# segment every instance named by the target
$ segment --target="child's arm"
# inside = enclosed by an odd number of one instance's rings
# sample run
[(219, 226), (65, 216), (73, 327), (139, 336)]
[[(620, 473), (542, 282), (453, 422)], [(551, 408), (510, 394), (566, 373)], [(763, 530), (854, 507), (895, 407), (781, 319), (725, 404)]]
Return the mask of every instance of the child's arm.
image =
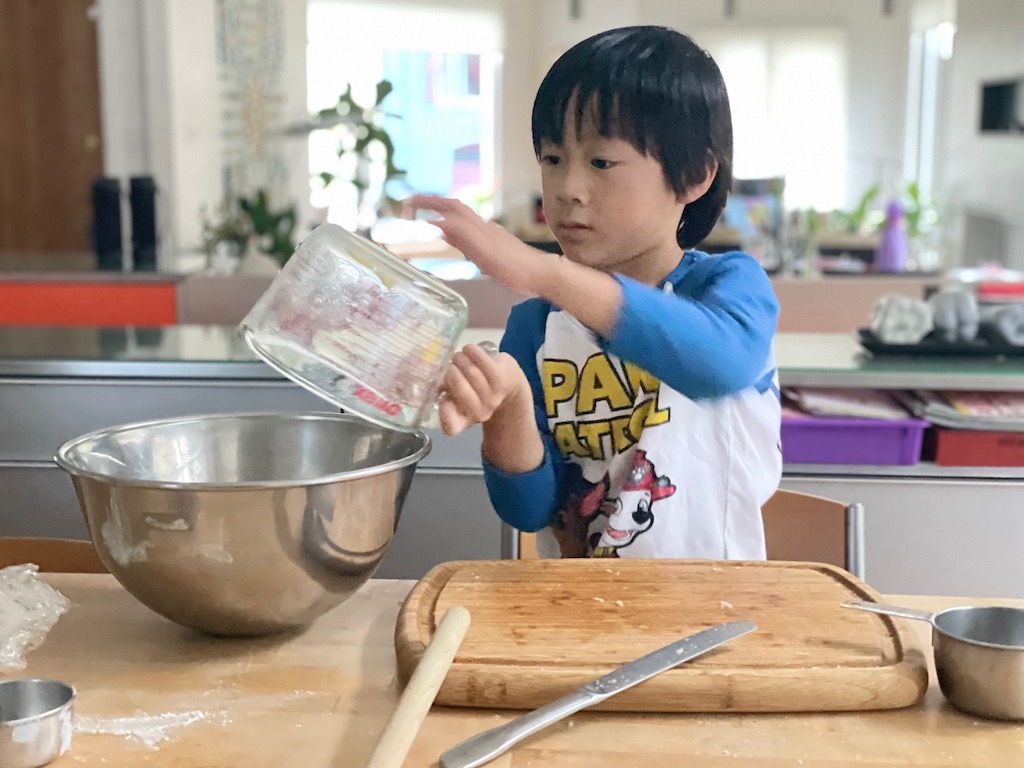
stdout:
[(692, 399), (713, 398), (729, 395), (752, 385), (764, 373), (777, 323), (779, 308), (769, 279), (760, 265), (746, 254), (732, 252), (719, 256), (707, 257), (693, 266), (673, 293), (665, 293), (623, 277), (619, 277), (623, 299), (618, 319), (608, 339), (608, 350), (644, 368), (660, 380)]
[(611, 351), (645, 369), (680, 393), (695, 399), (726, 396), (753, 384), (766, 363), (778, 316), (778, 305), (764, 270), (751, 257), (738, 253), (709, 258), (696, 266), (680, 288), (686, 295), (667, 294), (623, 277), (616, 277), (532, 248), (496, 224), (485, 222), (460, 201), (418, 195), (409, 201), (413, 207), (438, 211), (445, 219), (434, 223), (444, 232), (445, 239), (494, 279), (519, 292), (543, 296), (607, 340)]
[(501, 344), (501, 354), (493, 360), (477, 346), (469, 345), (456, 355), (445, 381), (446, 397), (441, 407), (442, 427), (450, 436), (475, 423), (483, 423), (482, 453), (488, 492), (495, 510), (504, 521), (520, 530), (535, 531), (549, 525), (560, 498), (564, 463), (554, 445), (543, 409), (540, 379), (536, 369), (536, 354), (542, 340), (547, 308), (534, 300), (514, 308)]
[(484, 273), (506, 286), (523, 294), (541, 296), (568, 312), (600, 335), (608, 337), (616, 324), (623, 293), (615, 278), (592, 268), (574, 264), (558, 255), (530, 247), (496, 223), (483, 221), (474, 211), (458, 200), (428, 195), (415, 195), (404, 201), (408, 210), (430, 210), (442, 215), (444, 219), (430, 222), (443, 231), (445, 241), (460, 251)]

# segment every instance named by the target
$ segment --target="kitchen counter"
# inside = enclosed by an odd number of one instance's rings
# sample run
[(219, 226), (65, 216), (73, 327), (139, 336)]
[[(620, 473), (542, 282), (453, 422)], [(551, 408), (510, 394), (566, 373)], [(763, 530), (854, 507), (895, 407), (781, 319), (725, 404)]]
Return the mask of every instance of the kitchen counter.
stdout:
[(831, 387), (851, 387), (881, 389), (904, 389), (1016, 391), (1024, 390), (1024, 356), (1009, 358), (934, 357), (928, 358), (889, 356), (873, 356), (865, 351), (852, 333), (781, 333), (776, 336), (776, 354), (782, 386)]
[[(232, 326), (185, 325), (156, 328), (0, 328), (0, 534), (84, 538), (86, 533), (69, 480), (52, 463), (53, 452), (67, 439), (109, 425), (171, 416), (243, 410), (325, 410), (331, 406), (288, 381), (253, 356)], [(1017, 545), (1024, 533), (1020, 499), (1024, 486), (1024, 468), (942, 467), (924, 462), (910, 466), (785, 465), (782, 487), (864, 505), (866, 573), (882, 592), (1024, 596), (1024, 564)], [(433, 450), (419, 468), (398, 534), (380, 575), (416, 579), (440, 561), (512, 555), (514, 538), (491, 511), (482, 476), (479, 427), (451, 439), (432, 431)], [(862, 350), (852, 334), (780, 334), (776, 338), (779, 373), (783, 386), (1002, 389), (1024, 391), (1024, 359), (935, 360), (873, 358)], [(469, 328), (462, 341), (498, 340), (499, 328)], [(939, 572), (933, 567), (935, 561), (950, 564)]]
[[(0, 378), (7, 376), (139, 378), (147, 379), (223, 379), (285, 381), (284, 377), (259, 360), (248, 348), (235, 326), (199, 325), (178, 325), (150, 328), (120, 327), (0, 327)], [(500, 341), (501, 329), (467, 329), (461, 343), (476, 343), (486, 340)]]
[[(0, 376), (99, 376), (141, 378), (224, 378), (281, 380), (281, 376), (263, 364), (248, 349), (234, 326), (182, 325), (155, 328), (35, 327), (0, 327)], [(1003, 359), (981, 358), (917, 358), (873, 357), (865, 352), (851, 333), (779, 333), (776, 338), (776, 352), (782, 386), (1004, 390), (1024, 390), (1024, 357)], [(499, 341), (503, 330), (496, 328), (468, 328), (461, 342)]]
[[(109, 576), (48, 575), (45, 579), (69, 598), (72, 606), (16, 676), (45, 676), (63, 680), (77, 687), (76, 730), (71, 750), (53, 767), (162, 765), (189, 768), (219, 766), (331, 768), (358, 768), (365, 764), (399, 697), (392, 637), (397, 610), (413, 582), (372, 580), (351, 599), (298, 636), (250, 640), (218, 640), (200, 636), (164, 620), (139, 604)], [(922, 704), (899, 711), (808, 715), (639, 715), (581, 712), (543, 731), (491, 763), (496, 768), (607, 768), (701, 766), (761, 766), (765, 768), (916, 765), (994, 768), (1024, 765), (1024, 727), (962, 715), (944, 703), (931, 670), (932, 683)], [(509, 720), (515, 713), (434, 707), (424, 724), (404, 765), (408, 768), (435, 765), (440, 752), (473, 734)], [(890, 597), (894, 603), (930, 609), (961, 603), (954, 598)], [(927, 624), (911, 622), (928, 649)]]

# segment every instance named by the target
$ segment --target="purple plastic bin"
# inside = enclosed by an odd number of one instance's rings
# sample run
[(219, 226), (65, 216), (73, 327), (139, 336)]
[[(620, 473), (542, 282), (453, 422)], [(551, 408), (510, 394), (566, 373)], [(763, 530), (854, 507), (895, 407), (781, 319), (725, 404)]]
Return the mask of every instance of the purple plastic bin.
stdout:
[(784, 463), (871, 465), (914, 465), (920, 460), (923, 435), (929, 423), (920, 419), (878, 420), (847, 418), (789, 417), (782, 417), (782, 450)]

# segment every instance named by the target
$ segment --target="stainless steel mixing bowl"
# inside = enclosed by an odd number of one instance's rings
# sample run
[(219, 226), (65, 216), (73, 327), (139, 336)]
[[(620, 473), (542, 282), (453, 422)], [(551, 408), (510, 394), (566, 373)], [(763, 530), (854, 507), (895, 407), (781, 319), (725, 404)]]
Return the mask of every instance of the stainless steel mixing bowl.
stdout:
[(396, 432), (341, 414), (256, 413), (207, 415), (124, 425), (90, 433), (63, 444), (54, 460), (70, 473), (94, 543), (109, 570), (127, 590), (148, 607), (177, 623), (217, 635), (261, 635), (303, 626), (345, 600), (369, 578), (390, 546), (417, 463), (430, 451), (429, 438), (421, 432)]

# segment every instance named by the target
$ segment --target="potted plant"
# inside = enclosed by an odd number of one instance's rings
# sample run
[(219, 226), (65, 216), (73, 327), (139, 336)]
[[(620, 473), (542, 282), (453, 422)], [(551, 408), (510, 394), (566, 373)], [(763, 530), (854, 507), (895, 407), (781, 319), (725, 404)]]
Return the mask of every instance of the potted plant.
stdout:
[(396, 201), (387, 196), (386, 186), (390, 181), (404, 177), (406, 172), (394, 164), (394, 144), (384, 125), (385, 118), (398, 116), (384, 111), (381, 105), (394, 88), (387, 79), (377, 82), (375, 102), (369, 106), (359, 105), (352, 96), (351, 85), (347, 84), (336, 105), (320, 111), (313, 119), (313, 127), (336, 129), (340, 133), (337, 152), (339, 159), (353, 156), (353, 170), (348, 178), (341, 179), (334, 173), (324, 171), (318, 175), (325, 187), (342, 180), (352, 184), (357, 192), (357, 231), (367, 234), (379, 215), (382, 204), (397, 205)]
[[(227, 257), (262, 261), (272, 259), (276, 270), (285, 264), (295, 250), (293, 235), (296, 224), (296, 210), (293, 205), (277, 210), (271, 208), (266, 191), (259, 188), (251, 198), (242, 197), (222, 204), (215, 219), (204, 210), (201, 214), (203, 239), (202, 250), (211, 261), (216, 254), (226, 251)], [(269, 271), (267, 267), (257, 271)]]

